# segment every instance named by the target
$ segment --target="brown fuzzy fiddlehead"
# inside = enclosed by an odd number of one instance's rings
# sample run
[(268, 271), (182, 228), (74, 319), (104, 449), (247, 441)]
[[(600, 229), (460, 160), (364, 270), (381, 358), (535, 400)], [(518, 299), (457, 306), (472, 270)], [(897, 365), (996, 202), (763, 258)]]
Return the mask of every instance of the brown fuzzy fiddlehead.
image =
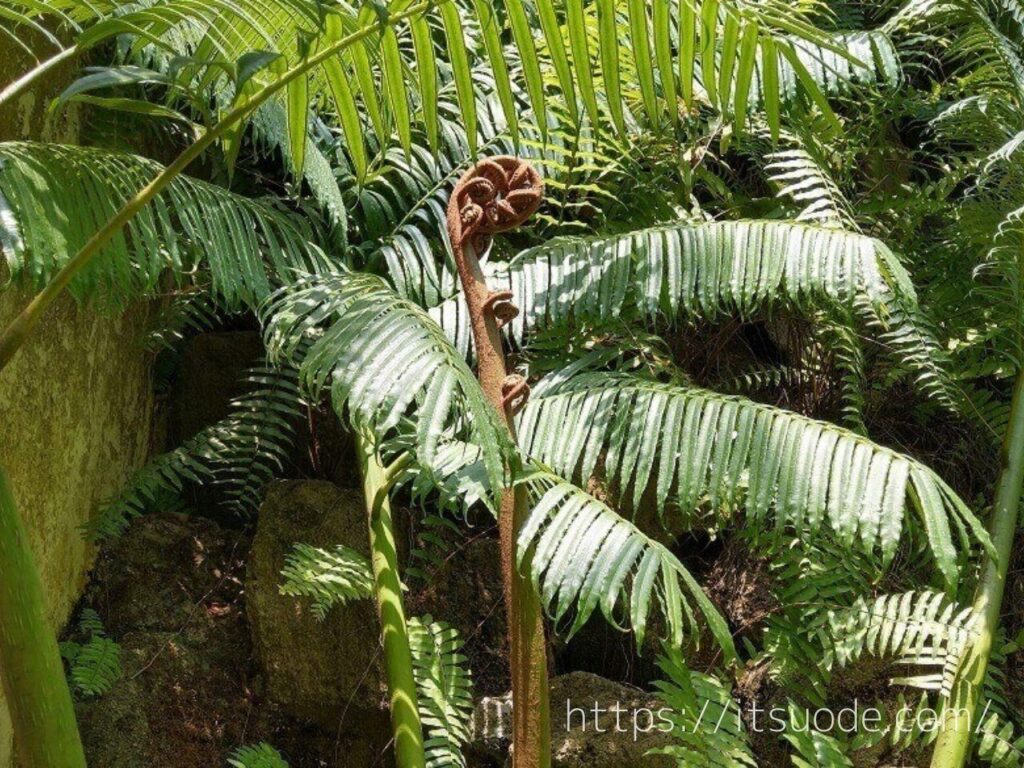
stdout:
[(515, 157), (502, 156), (479, 161), (461, 178), (454, 191), (449, 206), (448, 223), (457, 260), (462, 246), (470, 242), (479, 254), (485, 250), (491, 236), (519, 227), (537, 211), (543, 199), (543, 183), (538, 172), (528, 163)]

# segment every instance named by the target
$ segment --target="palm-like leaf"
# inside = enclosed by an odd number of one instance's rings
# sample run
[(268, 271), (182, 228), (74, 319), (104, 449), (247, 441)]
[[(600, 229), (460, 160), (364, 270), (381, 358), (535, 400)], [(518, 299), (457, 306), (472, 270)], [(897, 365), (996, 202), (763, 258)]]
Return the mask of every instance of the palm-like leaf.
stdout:
[[(882, 331), (879, 338), (916, 375), (919, 387), (949, 407), (959, 400), (944, 368), (945, 357), (919, 307), (915, 291), (907, 273), (892, 252), (878, 240), (845, 231), (788, 222), (740, 221), (708, 223), (676, 223), (608, 238), (560, 239), (526, 251), (507, 264), (494, 268), (488, 283), (511, 291), (522, 313), (508, 326), (515, 341), (523, 342), (530, 330), (574, 321), (602, 323), (634, 311), (651, 321), (698, 317), (711, 320), (731, 311), (747, 316), (778, 303), (804, 309), (822, 308), (856, 316)], [(471, 348), (465, 306), (459, 296), (431, 310), (464, 352)]]
[(657, 608), (667, 625), (669, 643), (678, 647), (687, 635), (700, 637), (699, 613), (728, 661), (735, 658), (735, 650), (728, 626), (690, 573), (667, 548), (651, 539), (601, 501), (542, 468), (534, 467), (524, 480), (533, 503), (530, 514), (520, 530), (516, 553), (520, 568), (530, 574), (556, 623), (574, 612), (570, 635), (582, 627), (598, 607), (611, 623), (618, 625), (617, 613), (620, 609), (642, 644), (652, 610)]
[(953, 584), (959, 572), (951, 527), (959, 531), (962, 544), (989, 540), (980, 522), (943, 480), (925, 466), (847, 430), (766, 405), (697, 388), (670, 385), (617, 373), (585, 373), (563, 379), (556, 375), (537, 389), (520, 418), (519, 429), (524, 451), (567, 477), (589, 479), (602, 457), (608, 478), (616, 482), (624, 496), (631, 487), (634, 509), (647, 489), (654, 488), (657, 508), (662, 513), (670, 500), (686, 514), (706, 500), (713, 508), (723, 501), (741, 502), (754, 526), (774, 513), (777, 525), (817, 531), (827, 522), (842, 541), (871, 550), (879, 548), (887, 562), (895, 553), (908, 510), (916, 510), (942, 574)]
[(281, 288), (261, 311), (268, 352), (272, 359), (297, 365), (304, 388), (316, 400), (329, 385), (334, 407), (340, 414), (346, 405), (383, 434), (396, 426), (412, 405), (416, 434), (416, 451), (420, 462), (427, 467), (435, 462), (439, 440), (448, 429), (468, 436), (473, 444), (480, 446), (493, 499), (504, 485), (507, 459), (512, 453), (507, 435), (466, 362), (451, 346), (443, 331), (414, 303), (398, 296), (378, 277), (356, 273), (299, 276), (295, 285)]
[(225, 489), (228, 507), (234, 511), (249, 512), (258, 506), (264, 488), (284, 466), (294, 439), (295, 427), (303, 413), (304, 405), (298, 388), (295, 370), (260, 367), (249, 371), (245, 377), (249, 391), (232, 402), (229, 416), (203, 429), (174, 450), (155, 457), (135, 473), (119, 497), (105, 504), (86, 525), (86, 532), (91, 539), (98, 540), (119, 535), (124, 532), (131, 520), (144, 512), (157, 498), (178, 496), (188, 482), (206, 482)]
[[(803, 91), (830, 116), (823, 89), (865, 66), (845, 50), (852, 46), (817, 29), (790, 6), (777, 3), (700, 2), (668, 0), (629, 3), (625, 18), (619, 20), (613, 3), (579, 3), (566, 18), (572, 61), (567, 53), (556, 0), (510, 0), (501, 16), (489, 0), (460, 3), (450, 0), (433, 5), (400, 0), (355, 11), (346, 3), (321, 3), (310, 0), (222, 0), (200, 5), (191, 0), (164, 0), (152, 6), (125, 12), (91, 26), (78, 41), (83, 49), (125, 33), (137, 38), (136, 48), (152, 45), (195, 62), (183, 78), (195, 84), (212, 84), (231, 72), (246, 54), (266, 50), (283, 56), (279, 72), (339, 40), (347, 32), (374, 27), (375, 31), (294, 84), (286, 100), (296, 149), (292, 160), (302, 169), (301, 138), (310, 104), (332, 99), (361, 176), (367, 167), (359, 117), (360, 106), (384, 144), (394, 131), (408, 150), (415, 108), (419, 109), (428, 136), (436, 136), (437, 66), (430, 28), (440, 21), (469, 139), (476, 145), (476, 107), (472, 91), (470, 42), (479, 38), (510, 127), (519, 124), (514, 87), (524, 88), (538, 117), (546, 114), (547, 87), (537, 60), (538, 45), (528, 19), (532, 16), (542, 22), (543, 51), (556, 73), (561, 96), (575, 117), (581, 99), (590, 118), (624, 128), (620, 55), (626, 57), (637, 77), (645, 112), (653, 124), (676, 114), (676, 94), (691, 98), (698, 76), (710, 101), (744, 118), (756, 83), (763, 79), (759, 98), (767, 103), (769, 118), (777, 128), (780, 102), (790, 92)], [(598, 24), (600, 46), (610, 54), (601, 58), (600, 78), (593, 78), (590, 57), (580, 35), (597, 22), (599, 10), (607, 23)], [(514, 40), (515, 56), (522, 62), (521, 77), (509, 70), (503, 38)], [(413, 41), (415, 67), (410, 67), (402, 48), (407, 18)], [(275, 77), (275, 66), (255, 75), (256, 83)], [(869, 50), (876, 59), (876, 48), (858, 43), (851, 48)], [(779, 71), (792, 73), (780, 85)], [(845, 57), (857, 66), (838, 64)]]
[[(168, 271), (181, 283), (201, 268), (209, 272), (212, 292), (228, 307), (255, 306), (296, 269), (320, 271), (326, 267), (326, 257), (312, 244), (313, 234), (305, 220), (278, 210), (263, 202), (245, 198), (204, 182), (178, 176), (149, 206), (140, 211), (92, 263), (72, 281), (71, 290), (77, 297), (100, 296), (117, 305), (155, 291)], [(126, 154), (72, 146), (13, 142), (0, 144), (0, 245), (13, 278), (42, 287), (55, 275), (104, 222), (162, 169), (155, 161)]]

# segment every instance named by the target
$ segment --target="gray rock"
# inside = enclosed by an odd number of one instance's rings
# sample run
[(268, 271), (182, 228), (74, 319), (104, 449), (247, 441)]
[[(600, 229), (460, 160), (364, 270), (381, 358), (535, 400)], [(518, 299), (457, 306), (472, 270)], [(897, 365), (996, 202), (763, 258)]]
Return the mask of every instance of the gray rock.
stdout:
[(366, 515), (361, 494), (321, 481), (281, 481), (271, 486), (260, 511), (258, 527), (250, 553), (246, 586), (246, 604), (256, 658), (262, 669), (265, 698), (298, 717), (338, 731), (360, 730), (371, 739), (378, 728), (387, 729), (386, 690), (380, 662), (378, 621), (372, 600), (358, 601), (332, 608), (324, 621), (317, 620), (307, 601), (279, 594), (284, 559), (297, 542), (325, 548), (341, 544), (368, 555), (369, 549)]
[[(672, 768), (675, 762), (667, 756), (647, 756), (649, 750), (671, 745), (672, 738), (658, 729), (658, 711), (662, 705), (651, 694), (588, 673), (575, 672), (551, 679), (550, 690), (553, 768)], [(472, 766), (502, 766), (508, 753), (511, 722), (511, 708), (507, 696), (481, 698), (474, 712), (473, 727)]]

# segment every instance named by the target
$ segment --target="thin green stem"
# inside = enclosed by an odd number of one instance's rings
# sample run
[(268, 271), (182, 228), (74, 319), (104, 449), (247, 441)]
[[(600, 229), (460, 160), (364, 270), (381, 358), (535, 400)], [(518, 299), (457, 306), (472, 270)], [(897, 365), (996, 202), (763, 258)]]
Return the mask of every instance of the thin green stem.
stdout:
[(45, 595), (23, 525), (17, 511), (7, 476), (0, 466), (0, 595), (0, 679), (12, 720), (16, 751), (21, 762), (26, 768), (85, 768), (85, 759), (77, 727), (73, 705), (55, 635), (47, 621)]
[(78, 54), (78, 46), (70, 46), (39, 64), (0, 91), (0, 106), (21, 93), (32, 85), (40, 78), (64, 62), (69, 60)]
[(986, 559), (974, 604), (976, 637), (966, 652), (957, 675), (933, 755), (931, 768), (961, 768), (966, 764), (973, 736), (978, 730), (976, 719), (994, 638), (998, 627), (1010, 560), (1016, 532), (1021, 494), (1024, 490), (1024, 372), (1020, 372), (1015, 385), (1007, 434), (1004, 441), (1001, 459), (1002, 468), (990, 525), (994, 555)]
[(392, 726), (397, 768), (426, 768), (422, 725), (420, 717), (407, 622), (405, 614), (389, 491), (412, 458), (410, 453), (404, 455), (385, 468), (375, 448), (374, 436), (366, 427), (356, 426), (356, 441), (365, 498), (368, 510), (374, 589), (381, 626), (385, 667), (389, 690)]
[[(279, 78), (255, 93), (247, 100), (234, 108), (220, 121), (188, 147), (169, 165), (120, 209), (67, 263), (0, 335), (0, 372), (5, 367), (27, 339), (46, 311), (80, 271), (92, 261), (106, 244), (116, 236), (136, 214), (180, 174), (209, 147), (222, 137), (238, 123), (290, 83), (346, 48), (368, 36), (380, 28), (375, 25), (360, 29), (331, 44), (286, 72)], [(389, 17), (388, 24), (394, 24), (418, 14), (437, 3), (427, 0)]]

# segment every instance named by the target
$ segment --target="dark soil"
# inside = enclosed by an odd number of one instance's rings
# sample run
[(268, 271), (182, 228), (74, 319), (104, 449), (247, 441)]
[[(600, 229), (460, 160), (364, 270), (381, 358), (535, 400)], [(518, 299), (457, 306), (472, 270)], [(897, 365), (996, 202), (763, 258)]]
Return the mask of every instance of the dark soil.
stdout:
[(123, 675), (108, 694), (78, 704), (90, 768), (208, 768), (225, 765), (227, 756), (239, 746), (266, 741), (282, 752), (293, 768), (311, 768), (386, 765), (385, 755), (371, 753), (359, 739), (344, 735), (343, 721), (333, 733), (294, 719), (261, 699), (259, 670), (253, 660), (251, 642), (244, 609), (244, 558), (249, 548), (249, 535), (243, 531), (222, 528), (212, 521), (175, 514), (154, 514), (136, 520), (126, 535), (104, 551), (83, 603), (99, 612), (111, 637), (121, 644)]

